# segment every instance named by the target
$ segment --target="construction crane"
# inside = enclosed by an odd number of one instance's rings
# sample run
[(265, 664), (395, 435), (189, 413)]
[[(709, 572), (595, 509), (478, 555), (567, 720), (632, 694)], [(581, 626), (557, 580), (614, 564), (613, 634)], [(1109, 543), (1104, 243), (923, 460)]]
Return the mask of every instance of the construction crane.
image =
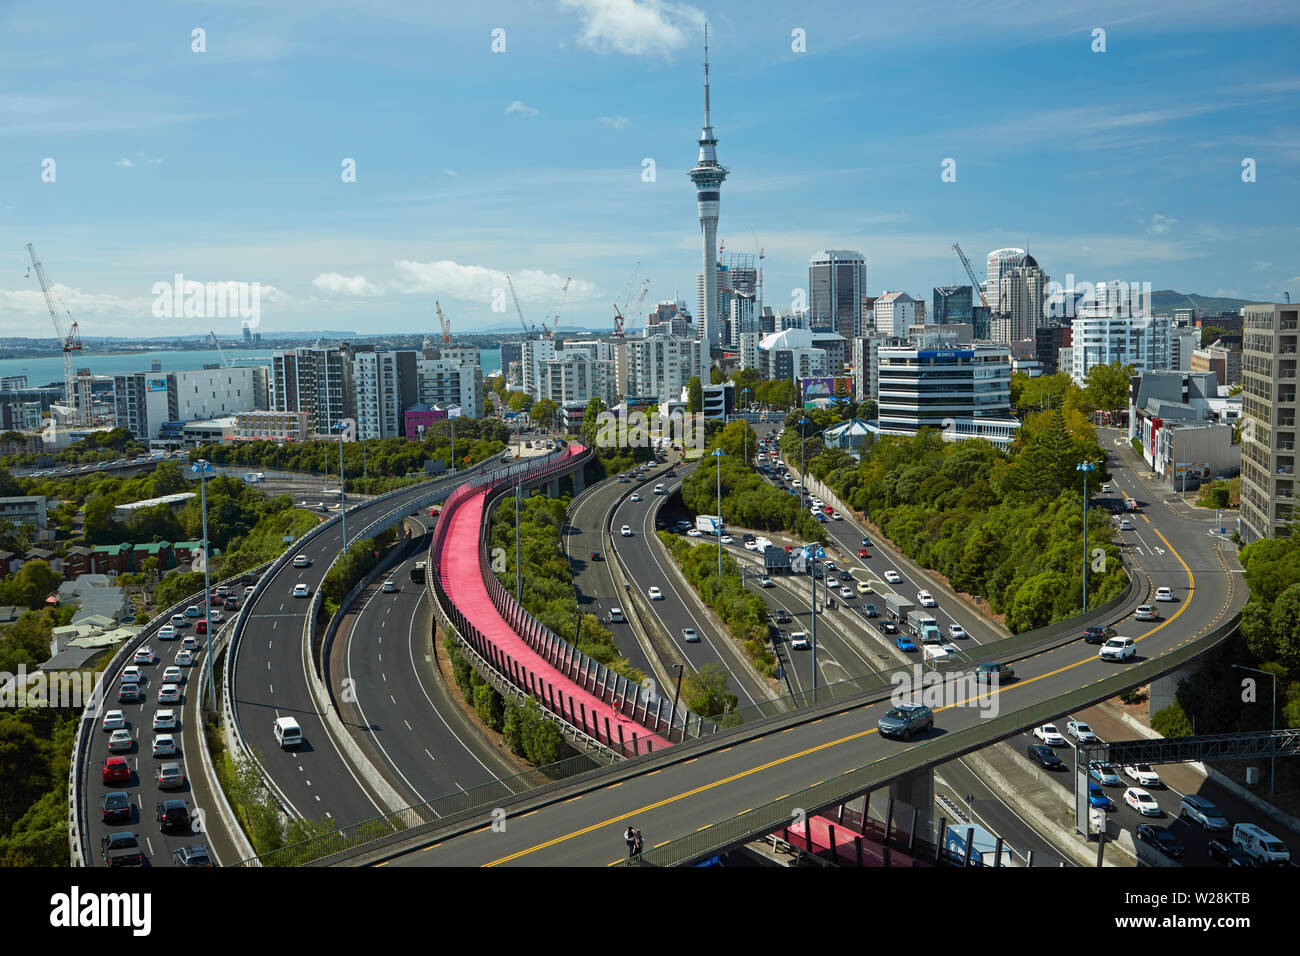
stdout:
[(1284, 291), (1284, 300), (1286, 304), (1291, 304), (1291, 299), (1289, 291)]
[(631, 314), (637, 310), (646, 297), (650, 281), (648, 277), (642, 282), (638, 294), (624, 305), (622, 311), (615, 303), (615, 331), (613, 337), (620, 339), (624, 337), (625, 322), (624, 313)]
[(442, 331), (444, 346), (451, 344), (450, 326), (441, 309), (439, 301), (435, 300), (435, 304)]
[(967, 274), (972, 284), (973, 289), (978, 292), (983, 306), (988, 310), (989, 304), (983, 290), (982, 284), (978, 280), (971, 264), (969, 260), (961, 249), (959, 244), (954, 243), (952, 248), (956, 251), (961, 260)]
[(545, 321), (542, 322), (541, 329), (542, 338), (547, 339), (553, 339), (555, 331), (558, 327), (558, 321), (561, 309), (562, 309), (572, 277), (567, 277), (561, 292), (560, 298), (555, 311), (551, 317), (551, 324), (549, 329)]
[(508, 274), (506, 277), (511, 296), (520, 320), (525, 336), (530, 336), (536, 333), (536, 326), (530, 326), (524, 316), (511, 279)]
[(751, 233), (754, 239), (755, 247), (758, 251), (758, 255), (757, 298), (757, 306), (756, 313), (761, 323), (763, 294), (763, 261), (765, 257), (765, 252), (763, 247), (759, 243), (755, 230), (751, 227)]
[(615, 314), (614, 327), (612, 337), (618, 339), (624, 338), (625, 314), (629, 310), (631, 297), (639, 270), (640, 263), (638, 261), (633, 276), (629, 282), (624, 298), (624, 304), (621, 310), (617, 302), (613, 305)]
[[(66, 334), (59, 317), (60, 308), (56, 301), (56, 296), (46, 276), (42, 265), (36, 255), (32, 244), (28, 243), (26, 247), (38, 277), (64, 358), (65, 401), (75, 412), (76, 423), (84, 425), (89, 423), (89, 407), (79, 407), (76, 398), (76, 378), (74, 372), (73, 353), (81, 351), (83, 347), (79, 332), (79, 324), (74, 320)], [(63, 311), (71, 318), (65, 307)]]
[(220, 363), (227, 368), (233, 366), (233, 360), (226, 357), (215, 331), (210, 331), (209, 335), (218, 353)]

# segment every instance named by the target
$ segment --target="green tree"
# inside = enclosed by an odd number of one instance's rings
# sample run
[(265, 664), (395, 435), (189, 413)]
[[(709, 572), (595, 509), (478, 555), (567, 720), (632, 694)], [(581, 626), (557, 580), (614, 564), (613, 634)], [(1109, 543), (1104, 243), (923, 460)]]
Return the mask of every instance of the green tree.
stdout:
[(1085, 379), (1084, 395), (1087, 405), (1094, 410), (1110, 412), (1126, 408), (1128, 404), (1130, 391), (1130, 380), (1134, 373), (1134, 368), (1131, 364), (1125, 365), (1118, 362), (1096, 365), (1089, 369)]
[(701, 380), (698, 376), (692, 376), (688, 382), (687, 389), (688, 393), (687, 406), (687, 414), (693, 414), (697, 413), (703, 410), (703, 396)]
[(535, 403), (530, 410), (530, 415), (534, 420), (547, 426), (554, 424), (556, 414), (560, 407), (552, 399), (544, 398)]
[(713, 385), (718, 385), (725, 381), (725, 377), (720, 367), (715, 365), (710, 368), (710, 383)]

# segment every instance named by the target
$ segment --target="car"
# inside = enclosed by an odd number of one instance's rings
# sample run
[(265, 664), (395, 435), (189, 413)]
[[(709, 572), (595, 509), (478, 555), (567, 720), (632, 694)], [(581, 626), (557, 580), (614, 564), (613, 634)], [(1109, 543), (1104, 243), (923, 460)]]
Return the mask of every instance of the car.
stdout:
[(1121, 662), (1133, 657), (1136, 652), (1136, 645), (1133, 637), (1115, 637), (1106, 642), (1099, 651), (1098, 657), (1102, 660), (1117, 661)]
[(766, 576), (760, 576), (757, 581), (758, 586), (764, 588), (770, 588), (774, 586), (774, 583), (770, 577)]
[(1175, 599), (1170, 588), (1162, 586), (1156, 589), (1155, 600), (1158, 602), (1173, 602)]
[(603, 561), (604, 559), (600, 551), (590, 551), (590, 560), (594, 562), (597, 561)]
[(129, 730), (125, 729), (113, 730), (110, 735), (108, 743), (108, 749), (110, 753), (119, 753), (128, 752), (133, 748), (134, 740)]
[(899, 704), (891, 709), (877, 721), (877, 729), (882, 736), (910, 737), (913, 733), (925, 733), (934, 727), (934, 718), (932, 710), (926, 706), (914, 704)]
[(663, 600), (663, 594), (661, 589), (655, 585), (648, 588), (647, 595), (650, 600)]
[(1138, 825), (1136, 829), (1136, 835), (1139, 840), (1158, 849), (1165, 854), (1173, 858), (1179, 858), (1183, 856), (1185, 849), (1182, 843), (1167, 829), (1144, 823)]
[(842, 520), (842, 515), (837, 511), (832, 511), (831, 516), (832, 520)]
[(837, 574), (838, 579), (842, 581), (851, 581), (853, 578), (852, 571), (847, 568), (843, 569), (840, 569)]
[(132, 659), (134, 664), (152, 665), (157, 661), (151, 647), (145, 646), (136, 650)]
[(633, 492), (630, 496), (629, 500), (632, 502), (640, 502), (641, 500), (639, 493)]
[(174, 737), (170, 734), (161, 734), (155, 736), (152, 745), (152, 753), (153, 757), (174, 756), (178, 753)]
[(1099, 741), (1096, 735), (1086, 723), (1075, 720), (1067, 721), (1066, 730), (1067, 734), (1084, 743)]
[(171, 623), (161, 626), (156, 635), (159, 640), (172, 640), (176, 639), (178, 635), (178, 631)]
[(687, 537), (697, 538), (702, 537), (702, 533), (699, 529), (695, 528), (690, 528), (686, 533)]
[(1027, 749), (1027, 755), (1044, 769), (1049, 770), (1065, 769), (1065, 763), (1055, 752), (1051, 747), (1041, 744), (1030, 744)]
[(210, 612), (209, 619), (213, 624), (223, 621), (223, 613), (221, 609), (217, 608), (213, 608)]
[(629, 537), (633, 535), (632, 530), (630, 526), (625, 524), (621, 527), (620, 531), (620, 535), (625, 537)]
[(118, 822), (124, 820), (128, 821), (132, 818), (133, 807), (129, 795), (122, 791), (113, 791), (105, 794), (101, 801), (102, 818), (104, 822)]
[(888, 620), (884, 620), (880, 623), (880, 627), (883, 633), (889, 635), (900, 634), (899, 630), (895, 622)]
[(954, 640), (967, 638), (969, 636), (962, 626), (958, 624), (953, 624), (949, 626), (949, 637)]
[(166, 683), (178, 684), (184, 681), (184, 674), (181, 668), (175, 665), (169, 665), (164, 670), (162, 676), (162, 680)]
[(186, 867), (213, 867), (214, 865), (207, 847), (201, 844), (194, 844), (177, 848), (173, 853), (173, 859), (174, 865)]
[(245, 597), (249, 596), (253, 594), (255, 590), (255, 585), (249, 584), (244, 588), (244, 595)]
[(156, 785), (160, 789), (174, 789), (183, 786), (185, 782), (184, 774), (180, 762), (171, 761), (160, 764), (155, 774)]
[(297, 598), (308, 597), (310, 593), (309, 585), (302, 583), (294, 584), (292, 591), (292, 597)]
[[(310, 566), (310, 558), (305, 554), (297, 554), (293, 560), (293, 567), (298, 568), (305, 568)], [(224, 598), (225, 593), (224, 591), (218, 596)]]
[(837, 566), (834, 561), (827, 560), (822, 563), (824, 567), (827, 571), (834, 572), (838, 570)]
[(857, 583), (857, 591), (861, 594), (869, 594), (873, 593), (872, 585), (865, 581), (861, 581)]
[(183, 829), (188, 830), (190, 826), (190, 813), (188, 805), (184, 800), (174, 799), (155, 803), (156, 820), (161, 824), (161, 829), (165, 832), (171, 829)]
[(978, 664), (974, 672), (976, 680), (980, 682), (991, 681), (1002, 683), (1014, 680), (1015, 676), (1014, 669), (1009, 665), (993, 662), (984, 662)]
[(791, 633), (789, 642), (792, 649), (809, 649), (811, 645), (809, 639), (807, 632), (800, 632)]
[(182, 614), (174, 615), (170, 618), (170, 624), (178, 630), (188, 628), (190, 623), (188, 619)]
[(1066, 740), (1059, 732), (1055, 725), (1049, 723), (1034, 728), (1033, 735), (1041, 740), (1046, 744), (1050, 746), (1062, 746), (1066, 745)]
[(1233, 843), (1221, 840), (1211, 840), (1207, 846), (1207, 854), (1210, 858), (1219, 860), (1229, 867), (1249, 867), (1254, 866), (1254, 862), (1250, 856)]
[(871, 556), (867, 548), (863, 547), (858, 547), (857, 552), (858, 558), (869, 559)]
[(144, 697), (138, 683), (130, 682), (124, 682), (119, 687), (118, 695), (117, 699), (119, 703), (137, 703)]
[(159, 709), (155, 713), (152, 723), (152, 729), (156, 731), (165, 730), (174, 730), (178, 727), (175, 710), (169, 709)]
[(396, 581), (391, 579), (385, 581), (381, 589), (382, 593), (397, 593), (399, 589)]
[(907, 635), (901, 633), (897, 633), (895, 639), (895, 643), (898, 649), (905, 652), (915, 652), (918, 648)]
[(1129, 531), (1134, 529), (1131, 523), (1128, 519), (1122, 519), (1119, 523), (1119, 530), (1124, 531)]
[(181, 703), (181, 693), (179, 687), (175, 684), (164, 684), (159, 690), (157, 699), (159, 703)]
[(818, 513), (817, 512), (814, 516), (816, 520), (820, 523), (826, 523), (828, 519), (827, 519), (825, 515)]
[(199, 620), (195, 626), (195, 634), (200, 635), (208, 635), (208, 622), (205, 620)]
[(181, 648), (185, 650), (195, 651), (199, 650), (201, 646), (196, 636), (188, 635), (182, 639)]
[(1147, 763), (1124, 765), (1123, 771), (1126, 776), (1143, 787), (1156, 788), (1163, 788), (1164, 784), (1156, 771)]
[(219, 597), (224, 597), (228, 592), (229, 594), (230, 588), (226, 585), (220, 585), (215, 588), (215, 594)]
[(1093, 760), (1088, 763), (1089, 777), (1104, 786), (1119, 786), (1121, 782), (1119, 777), (1112, 765), (1103, 761)]
[(183, 667), (193, 666), (194, 661), (194, 652), (188, 649), (181, 648), (177, 653), (175, 657), (175, 665)]
[(757, 539), (756, 536), (751, 533), (744, 533), (742, 536), (742, 540), (745, 544), (756, 543)]
[(198, 619), (201, 615), (201, 611), (198, 605), (191, 605), (186, 608), (183, 615), (188, 619)]
[(1115, 805), (1108, 795), (1105, 794), (1100, 785), (1093, 781), (1089, 780), (1088, 785), (1088, 798), (1089, 806), (1107, 812), (1111, 812), (1116, 809)]
[(140, 848), (136, 834), (131, 832), (116, 832), (107, 834), (101, 839), (101, 852), (106, 866), (112, 867), (123, 866), (144, 866), (145, 856)]
[(841, 599), (846, 600), (852, 599), (855, 595), (855, 592), (847, 586), (840, 589), (840, 595)]
[(937, 605), (932, 595), (928, 591), (922, 590), (918, 592), (917, 599), (918, 604), (923, 607), (936, 607)]
[(730, 545), (734, 543), (734, 538), (730, 535), (724, 534), (720, 536), (719, 541), (722, 545)]
[[(229, 610), (237, 610), (239, 606), (239, 602), (237, 598), (233, 596), (227, 596), (222, 605), (223, 608)], [(247, 588), (246, 592), (246, 596), (252, 590)], [(299, 587), (305, 587), (305, 585), (299, 585)]]
[(102, 782), (106, 784), (130, 782), (131, 770), (126, 758), (119, 756), (108, 756), (102, 763)]
[(700, 642), (700, 637), (694, 628), (688, 627), (681, 628), (681, 635), (683, 640), (688, 643), (695, 643)]
[(1130, 807), (1143, 815), (1156, 817), (1163, 816), (1163, 811), (1156, 800), (1146, 790), (1135, 787), (1130, 787), (1124, 791), (1124, 801)]
[(114, 731), (126, 727), (126, 722), (123, 711), (119, 710), (107, 710), (101, 722), (101, 729), (105, 731)]
[(1093, 644), (1102, 644), (1112, 635), (1105, 627), (1094, 625), (1089, 625), (1084, 628), (1083, 639), (1086, 643)]
[(1148, 622), (1157, 620), (1158, 616), (1154, 608), (1149, 605), (1139, 605), (1134, 612), (1134, 620), (1139, 621)]
[(901, 577), (897, 571), (892, 569), (890, 570), (886, 570), (883, 575), (886, 582), (893, 584), (901, 583)]
[(1214, 831), (1225, 831), (1229, 829), (1229, 824), (1221, 811), (1210, 800), (1195, 794), (1188, 794), (1183, 797), (1179, 813), (1180, 817), (1184, 820), (1197, 823), (1204, 829)]
[(773, 621), (778, 624), (785, 623), (789, 623), (793, 620), (785, 608), (778, 607), (773, 614)]
[(142, 673), (139, 667), (134, 665), (129, 665), (123, 668), (121, 679), (123, 683), (141, 683), (143, 679)]

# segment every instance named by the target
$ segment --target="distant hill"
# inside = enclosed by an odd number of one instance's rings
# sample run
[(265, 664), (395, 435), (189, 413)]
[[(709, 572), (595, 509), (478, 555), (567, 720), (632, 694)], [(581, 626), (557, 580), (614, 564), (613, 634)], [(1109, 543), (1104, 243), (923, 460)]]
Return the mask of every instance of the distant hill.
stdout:
[(1171, 290), (1161, 290), (1152, 292), (1152, 312), (1156, 314), (1169, 314), (1176, 308), (1196, 307), (1203, 309), (1211, 315), (1226, 311), (1235, 312), (1247, 305), (1258, 304), (1260, 300), (1205, 296), (1196, 294), (1186, 294)]

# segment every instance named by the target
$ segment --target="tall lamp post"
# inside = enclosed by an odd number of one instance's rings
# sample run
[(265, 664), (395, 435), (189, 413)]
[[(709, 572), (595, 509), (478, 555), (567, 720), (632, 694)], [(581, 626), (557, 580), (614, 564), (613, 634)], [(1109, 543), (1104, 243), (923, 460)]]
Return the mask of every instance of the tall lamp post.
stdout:
[(806, 488), (807, 480), (805, 461), (805, 425), (812, 423), (805, 417), (800, 418), (797, 423), (800, 427), (801, 453), (799, 509), (802, 511), (804, 507), (804, 493)]
[[(1277, 726), (1277, 674), (1241, 665), (1233, 664), (1233, 668), (1252, 672), (1272, 677), (1273, 681), (1272, 722), (1272, 730), (1276, 732)], [(1270, 781), (1270, 796), (1275, 795), (1276, 755), (1271, 758)]]
[(199, 478), (201, 489), (202, 541), (203, 566), (205, 585), (205, 612), (204, 616), (208, 649), (205, 658), (205, 668), (207, 672), (207, 685), (209, 706), (215, 706), (215, 696), (213, 666), (215, 643), (211, 623), (211, 596), (209, 562), (209, 545), (206, 508), (206, 481), (216, 473), (214, 468), (208, 461), (201, 459), (195, 461), (191, 466), (191, 472)]
[(721, 448), (713, 450), (712, 455), (715, 459), (717, 467), (717, 503), (719, 524), (716, 530), (718, 541), (718, 569), (719, 579), (722, 575), (722, 544), (721, 540), (723, 533), (721, 507), (720, 464), (725, 453)]
[(1084, 461), (1076, 466), (1077, 471), (1083, 472), (1084, 485), (1083, 490), (1083, 544), (1084, 548), (1083, 555), (1083, 612), (1086, 613), (1088, 605), (1088, 566), (1089, 568), (1087, 537), (1087, 520), (1088, 500), (1087, 483), (1088, 473), (1095, 470), (1095, 465), (1090, 461)]
[(817, 622), (816, 585), (816, 563), (819, 558), (824, 558), (824, 550), (818, 545), (813, 544), (805, 548), (805, 554), (809, 559), (810, 589), (811, 625), (811, 638), (813, 690), (813, 704), (817, 703), (818, 682), (816, 626)]
[(345, 422), (336, 422), (333, 427), (339, 434), (340, 487), (340, 505), (342, 520), (342, 541), (341, 554), (345, 555), (347, 548), (346, 509), (343, 445), (346, 428)]
[[(744, 463), (747, 467), (749, 463), (747, 444), (747, 439), (749, 427), (748, 418), (741, 419), (745, 422), (744, 443), (745, 456)], [(747, 387), (742, 390), (742, 404), (746, 412), (748, 411), (748, 400), (746, 396), (752, 394), (752, 390)]]

